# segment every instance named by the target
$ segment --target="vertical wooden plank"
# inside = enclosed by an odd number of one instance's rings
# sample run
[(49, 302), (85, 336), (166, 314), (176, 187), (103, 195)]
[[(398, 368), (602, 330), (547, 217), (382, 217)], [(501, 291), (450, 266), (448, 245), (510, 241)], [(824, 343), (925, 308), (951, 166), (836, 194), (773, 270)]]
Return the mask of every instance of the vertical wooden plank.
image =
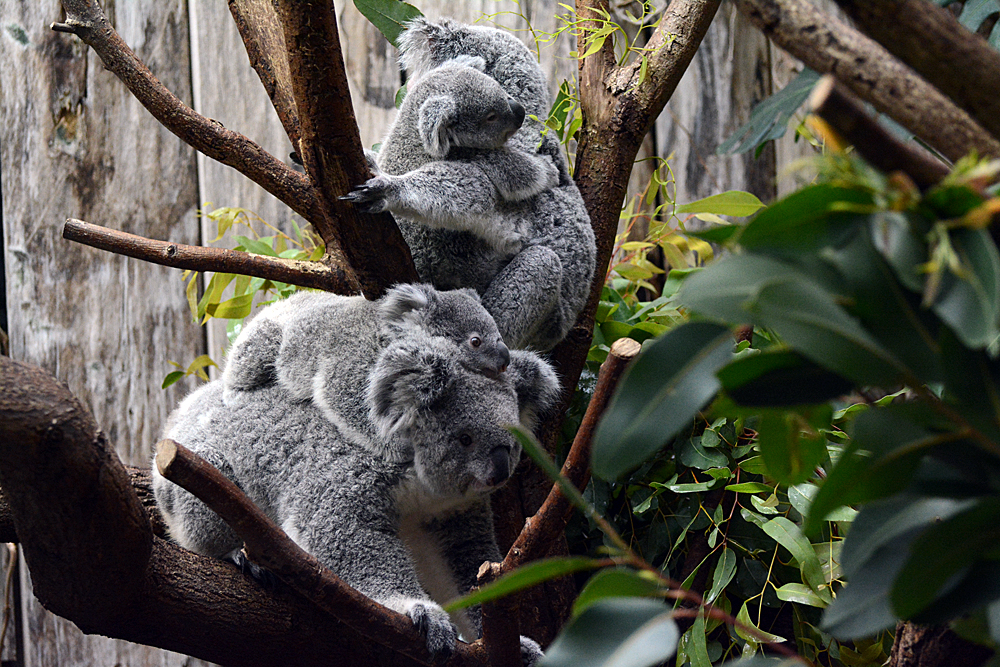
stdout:
[[(79, 39), (47, 29), (62, 16), (57, 0), (0, 3), (0, 171), (7, 306), (12, 356), (41, 365), (69, 384), (74, 393), (90, 407), (126, 462), (145, 464), (169, 410), (193, 384), (186, 381), (165, 392), (159, 387), (173, 360), (188, 361), (204, 351), (203, 334), (190, 324), (179, 272), (66, 242), (60, 237), (63, 220), (71, 216), (135, 233), (186, 243), (198, 243), (200, 235), (196, 217), (196, 177), (193, 151), (156, 123)], [(83, 635), (75, 626), (44, 611), (30, 594), (30, 581), (22, 568), (22, 604), (26, 642), (21, 664), (32, 667), (103, 665), (131, 666), (196, 664), (181, 656), (101, 637)], [(184, 100), (191, 98), (187, 12), (184, 0), (107, 3), (108, 14), (126, 40), (161, 79)]]

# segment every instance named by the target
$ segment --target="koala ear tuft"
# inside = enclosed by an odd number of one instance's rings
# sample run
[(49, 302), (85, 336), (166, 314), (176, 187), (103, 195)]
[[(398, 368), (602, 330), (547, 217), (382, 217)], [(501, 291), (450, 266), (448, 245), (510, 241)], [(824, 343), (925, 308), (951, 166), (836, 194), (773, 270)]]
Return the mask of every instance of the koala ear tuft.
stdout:
[(379, 357), (369, 376), (369, 385), (367, 394), (370, 416), (383, 440), (390, 442), (398, 436), (405, 437), (422, 426), (423, 417), (430, 406), (444, 394), (452, 384), (458, 370), (453, 344), (438, 338), (428, 337), (421, 341), (401, 340), (388, 346)]
[(400, 53), (399, 60), (409, 79), (416, 79), (434, 67), (434, 43), (443, 31), (443, 26), (431, 22), (421, 17), (408, 22), (404, 30), (397, 39), (397, 43)]
[(538, 415), (553, 405), (559, 396), (560, 388), (558, 379), (551, 365), (535, 353), (526, 351), (510, 350), (511, 359), (507, 373), (514, 382), (522, 425), (533, 430)]
[(457, 111), (454, 99), (450, 96), (436, 95), (429, 98), (422, 103), (419, 111), (418, 130), (426, 152), (436, 158), (445, 158), (450, 149), (450, 135)]
[(380, 321), (391, 330), (401, 330), (415, 325), (421, 326), (430, 307), (437, 301), (438, 297), (436, 290), (429, 284), (398, 284), (389, 290), (378, 303)]
[(480, 56), (468, 55), (460, 55), (442, 63), (439, 67), (470, 67), (478, 70), (483, 73), (486, 68), (486, 60)]

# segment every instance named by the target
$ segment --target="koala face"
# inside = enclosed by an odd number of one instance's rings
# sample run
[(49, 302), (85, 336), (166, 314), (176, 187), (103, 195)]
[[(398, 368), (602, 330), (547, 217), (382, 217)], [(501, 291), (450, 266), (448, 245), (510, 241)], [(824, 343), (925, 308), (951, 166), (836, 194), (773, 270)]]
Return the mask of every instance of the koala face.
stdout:
[(506, 429), (508, 425), (525, 424), (524, 416), (544, 409), (554, 401), (558, 391), (558, 385), (551, 367), (534, 353), (517, 351), (512, 354), (510, 371), (496, 378), (470, 372), (454, 361), (454, 347), (438, 338), (429, 345), (415, 345), (406, 340), (388, 347), (380, 357), (371, 375), (368, 397), (372, 419), (385, 440), (404, 443), (411, 455), (417, 478), (426, 494), (444, 499), (486, 493), (504, 483), (514, 471), (522, 448)]
[(452, 147), (480, 149), (498, 149), (524, 124), (525, 112), (521, 104), (509, 96), (498, 82), (470, 64), (482, 64), (481, 58), (465, 57), (447, 63), (431, 71), (416, 81), (407, 95), (407, 99), (413, 98), (412, 104), (419, 104), (418, 119), (418, 130), (426, 152), (436, 158), (444, 158)]
[(392, 330), (402, 333), (418, 329), (430, 336), (442, 337), (453, 343), (457, 349), (457, 361), (468, 370), (494, 377), (505, 371), (510, 361), (510, 352), (505, 344), (494, 320), (481, 304), (478, 295), (471, 289), (438, 291), (427, 285), (399, 285), (390, 290), (382, 304), (382, 318)]

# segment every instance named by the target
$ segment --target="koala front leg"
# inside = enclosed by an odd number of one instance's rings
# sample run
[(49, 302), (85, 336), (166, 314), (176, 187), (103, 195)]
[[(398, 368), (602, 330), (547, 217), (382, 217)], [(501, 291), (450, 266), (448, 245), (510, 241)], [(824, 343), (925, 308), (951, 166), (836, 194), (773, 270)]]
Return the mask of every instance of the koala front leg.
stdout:
[(480, 166), (490, 179), (504, 201), (513, 202), (525, 200), (560, 184), (560, 173), (552, 158), (548, 156), (507, 148), (484, 152), (474, 160)]
[(483, 239), (500, 252), (508, 252), (519, 244), (522, 236), (515, 218), (499, 215), (496, 210), (500, 200), (497, 187), (478, 164), (462, 161), (434, 161), (401, 175), (380, 174), (340, 199), (351, 201), (358, 209), (371, 213), (387, 211), (430, 227), (469, 232)]
[(551, 249), (541, 246), (530, 246), (516, 255), (506, 267), (495, 276), (482, 298), (483, 305), (494, 318), (506, 345), (512, 349), (523, 349), (541, 326), (552, 326), (552, 318), (560, 317), (558, 307), (563, 271), (561, 260)]

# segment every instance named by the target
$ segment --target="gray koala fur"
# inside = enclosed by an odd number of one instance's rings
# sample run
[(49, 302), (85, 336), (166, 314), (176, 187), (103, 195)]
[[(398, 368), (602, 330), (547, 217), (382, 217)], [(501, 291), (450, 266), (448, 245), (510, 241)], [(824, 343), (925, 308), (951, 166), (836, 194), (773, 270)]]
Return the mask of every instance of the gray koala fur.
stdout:
[[(408, 94), (375, 160), (380, 173), (347, 197), (366, 209), (393, 211), (414, 258), (419, 276), (440, 289), (471, 287), (481, 294), (484, 306), (494, 317), (506, 343), (513, 348), (551, 349), (566, 335), (586, 301), (595, 267), (596, 244), (588, 213), (570, 175), (560, 145), (552, 134), (542, 134), (542, 123), (527, 117), (511, 137), (499, 110), (506, 96), (529, 116), (545, 119), (550, 103), (546, 79), (531, 51), (512, 35), (498, 29), (465, 25), (446, 19), (436, 23), (417, 18), (400, 37), (401, 61), (409, 74)], [(427, 101), (450, 97), (445, 143), (432, 141), (442, 133), (421, 112)], [(487, 123), (489, 114), (497, 114), (498, 123)], [(499, 85), (493, 87), (483, 80), (482, 73)], [(494, 143), (508, 134), (506, 145)]]
[[(314, 400), (300, 401), (275, 382), (252, 390), (227, 389), (221, 381), (212, 382), (188, 396), (170, 418), (165, 435), (185, 445), (219, 468), (294, 540), (355, 588), (377, 601), (408, 615), (425, 635), (428, 647), (433, 653), (451, 652), (457, 635), (454, 625), (438, 603), (470, 590), (481, 563), (500, 559), (493, 532), (488, 493), (507, 480), (518, 460), (521, 448), (503, 425), (518, 423), (530, 428), (535, 414), (554, 401), (559, 386), (549, 365), (531, 352), (512, 352), (509, 370), (493, 377), (468, 370), (457, 359), (455, 344), (439, 336), (421, 341), (397, 340), (385, 348), (372, 368), (366, 394), (371, 419), (381, 439), (404, 448), (405, 454), (379, 456), (347, 439)], [(175, 540), (188, 549), (215, 557), (231, 557), (242, 547), (237, 535), (200, 501), (154, 472), (153, 485), (159, 507)], [(477, 637), (481, 630), (478, 609), (456, 620), (466, 637)], [(536, 643), (522, 637), (522, 657), (531, 665), (540, 654)]]
[(399, 448), (386, 447), (375, 431), (363, 391), (379, 353), (392, 341), (407, 340), (418, 342), (440, 337), (454, 343), (457, 362), (470, 370), (495, 376), (505, 370), (511, 357), (494, 322), (473, 290), (436, 291), (431, 285), (395, 285), (378, 301), (319, 292), (300, 292), (263, 309), (242, 331), (230, 349), (222, 380), (226, 389), (249, 391), (277, 382), (294, 400), (312, 401), (349, 440), (384, 455), (391, 451), (406, 456)]

